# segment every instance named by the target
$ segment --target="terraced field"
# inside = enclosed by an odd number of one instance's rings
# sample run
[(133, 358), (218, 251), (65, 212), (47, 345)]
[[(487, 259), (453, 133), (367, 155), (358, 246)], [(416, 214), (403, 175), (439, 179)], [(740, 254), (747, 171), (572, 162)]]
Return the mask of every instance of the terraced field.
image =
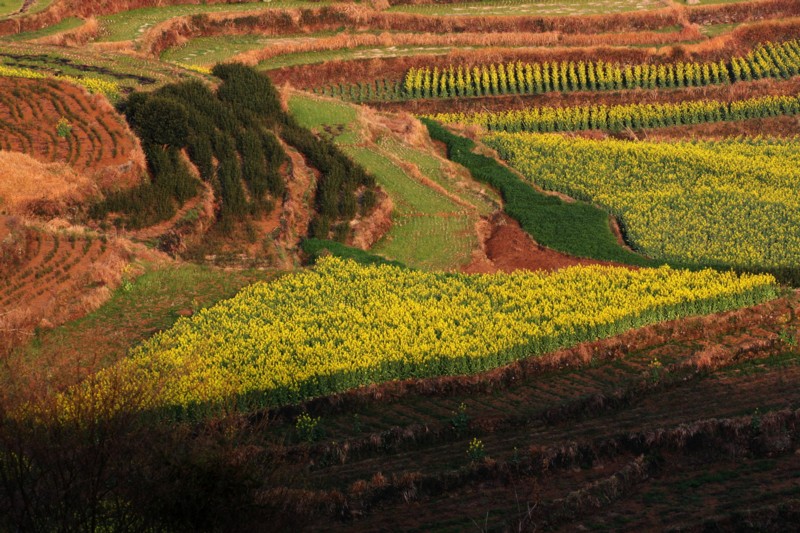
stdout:
[[(311, 445), (297, 442), (302, 437), (288, 420), (278, 418), (272, 432), (285, 448), (271, 452), (299, 471), (292, 485), (306, 489), (301, 498), (332, 510), (311, 527), (332, 527), (343, 530), (371, 530), (391, 528), (388, 516), (404, 516), (402, 530), (431, 529), (456, 530), (480, 525), (490, 530), (545, 527), (562, 530), (585, 526), (631, 531), (671, 526), (696, 527), (708, 520), (724, 522), (740, 508), (765, 508), (765, 512), (777, 513), (776, 501), (796, 498), (796, 480), (789, 472), (795, 463), (797, 399), (794, 383), (798, 376), (796, 344), (785, 342), (797, 333), (797, 295), (758, 308), (712, 318), (670, 323), (553, 355), (553, 360), (521, 365), (470, 381), (450, 380), (389, 385), (307, 405), (310, 415), (318, 418), (325, 437)], [(467, 453), (471, 439), (480, 440), (485, 458), (472, 461)], [(759, 479), (768, 484), (757, 495), (746, 487)], [(299, 469), (311, 464), (310, 471), (300, 475)], [(706, 467), (698, 472), (696, 461), (703, 461)]]
[(81, 316), (101, 303), (108, 292), (119, 283), (121, 271), (132, 256), (125, 248), (103, 236), (85, 236), (73, 233), (54, 233), (28, 227), (18, 227), (12, 219), (0, 216), (0, 224), (13, 236), (4, 240), (4, 247), (14, 244), (18, 251), (14, 258), (0, 270), (0, 316), (2, 320), (0, 331), (0, 347), (5, 355), (28, 334), (32, 326), (60, 324)]
[[(144, 155), (124, 120), (103, 99), (90, 97), (85, 91), (67, 83), (52, 81), (44, 83), (35, 80), (0, 78), (1, 93), (0, 102), (0, 149), (27, 154), (43, 162), (63, 162), (78, 172), (96, 179), (100, 186), (107, 189), (125, 187), (138, 183), (144, 170)], [(132, 159), (136, 164), (130, 166)]]
[(0, 0), (0, 439), (0, 531), (791, 531), (800, 523), (800, 282), (799, 256), (800, 4), (797, 0), (277, 0), (266, 2), (219, 0)]
[(482, 215), (489, 215), (497, 206), (497, 197), (462, 176), (454, 175), (451, 163), (421, 147), (402, 141), (387, 128), (379, 129), (377, 133), (368, 133), (355, 108), (346, 104), (338, 104), (331, 100), (296, 96), (289, 101), (294, 114), (302, 124), (333, 136), (335, 142), (344, 148), (349, 155), (377, 177), (379, 185), (387, 192), (394, 206), (391, 230), (371, 248), (379, 254), (411, 266), (434, 270), (459, 269), (471, 261), (473, 251), (478, 247), (478, 237), (475, 226)]

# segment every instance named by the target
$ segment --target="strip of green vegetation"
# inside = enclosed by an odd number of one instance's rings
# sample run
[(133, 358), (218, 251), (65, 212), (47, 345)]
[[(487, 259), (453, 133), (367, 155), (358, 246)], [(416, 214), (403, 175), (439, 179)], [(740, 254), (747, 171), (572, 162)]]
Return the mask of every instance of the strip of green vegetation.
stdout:
[(57, 24), (34, 31), (19, 33), (5, 38), (11, 41), (26, 41), (33, 40), (53, 35), (80, 27), (84, 23), (83, 19), (72, 17), (63, 20)]
[(709, 37), (715, 37), (732, 31), (740, 25), (739, 23), (725, 23), (723, 24), (714, 24), (710, 25), (700, 26), (700, 32), (705, 35)]
[[(420, 55), (442, 55), (452, 52), (453, 46), (410, 46), (384, 47), (374, 47), (370, 46), (308, 52), (304, 52), (283, 55), (260, 62), (257, 67), (260, 71), (300, 65), (313, 64), (336, 60), (351, 60), (377, 58), (402, 57)], [(469, 50), (477, 47), (459, 47), (459, 50)]]
[(42, 47), (29, 43), (6, 42), (0, 43), (0, 62), (6, 66), (30, 69), (48, 75), (61, 75), (77, 77), (89, 77), (117, 83), (125, 93), (133, 89), (154, 89), (164, 84), (192, 79), (207, 79), (198, 73), (157, 61), (125, 54), (106, 55), (71, 48), (63, 53), (55, 51), (53, 47)]
[(378, 142), (378, 148), (358, 146), (362, 141), (362, 133), (354, 106), (326, 99), (297, 96), (290, 98), (289, 106), (296, 120), (319, 134), (330, 138), (354, 160), (374, 175), (378, 184), (391, 198), (394, 205), (392, 228), (372, 249), (373, 252), (415, 268), (431, 270), (451, 270), (469, 262), (472, 251), (478, 243), (474, 228), (480, 209), (461, 205), (443, 193), (410, 176), (396, 161), (402, 161), (415, 164), (423, 175), (435, 182), (445, 179), (443, 175), (435, 176), (441, 169), (433, 169), (433, 164), (426, 156), (395, 141)]
[(161, 60), (182, 64), (210, 66), (220, 62), (225, 61), (238, 54), (267, 47), (277, 42), (283, 43), (290, 41), (302, 42), (319, 37), (333, 36), (337, 32), (330, 31), (299, 35), (283, 36), (245, 35), (231, 35), (194, 38), (179, 47), (169, 49), (162, 53)]
[(104, 31), (99, 40), (106, 41), (120, 41), (133, 40), (137, 38), (150, 28), (172, 18), (188, 15), (227, 12), (243, 12), (273, 8), (310, 7), (318, 7), (325, 4), (324, 2), (309, 2), (289, 0), (279, 0), (270, 2), (245, 2), (241, 3), (176, 5), (142, 8), (123, 12), (112, 15), (97, 17)]
[(467, 168), (476, 180), (487, 183), (499, 191), (505, 203), (505, 211), (513, 218), (541, 245), (575, 256), (605, 260), (640, 266), (655, 266), (655, 262), (627, 250), (620, 246), (610, 227), (608, 214), (600, 208), (585, 202), (568, 203), (555, 196), (543, 194), (521, 180), (511, 171), (490, 157), (473, 153), (474, 143), (470, 140), (453, 134), (434, 121), (423, 119), (423, 123), (428, 127), (431, 137), (446, 144), (449, 158)]
[(349, 259), (357, 262), (363, 265), (388, 265), (400, 267), (406, 267), (402, 263), (384, 258), (378, 255), (356, 248), (348, 246), (336, 241), (317, 239), (306, 239), (301, 242), (301, 248), (304, 253), (308, 255), (311, 262), (314, 263), (321, 257), (327, 255), (331, 255), (345, 259)]
[(0, 0), (0, 17), (4, 17), (9, 15), (15, 13), (20, 10), (23, 5), (23, 0)]
[(48, 8), (53, 2), (53, 0), (35, 0), (34, 4), (28, 9), (27, 14), (33, 14), (41, 12)]

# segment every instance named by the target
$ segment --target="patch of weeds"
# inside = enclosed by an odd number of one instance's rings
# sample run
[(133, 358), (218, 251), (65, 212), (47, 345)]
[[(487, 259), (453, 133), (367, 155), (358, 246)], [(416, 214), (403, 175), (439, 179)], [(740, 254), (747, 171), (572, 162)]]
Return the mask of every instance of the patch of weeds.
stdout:
[(453, 416), (450, 421), (453, 428), (458, 435), (462, 435), (467, 429), (469, 424), (469, 417), (467, 413), (467, 406), (463, 401), (459, 406), (457, 410), (453, 412)]
[(794, 349), (798, 346), (798, 340), (795, 334), (787, 328), (783, 328), (779, 333), (779, 338), (782, 343), (787, 346)]
[(62, 116), (59, 120), (56, 126), (56, 131), (57, 135), (61, 138), (66, 138), (70, 136), (73, 127), (67, 118)]
[(321, 439), (323, 435), (322, 429), (320, 425), (321, 417), (312, 417), (307, 413), (303, 413), (296, 419), (295, 427), (298, 439), (303, 442), (312, 443)]
[(479, 462), (486, 458), (486, 453), (484, 445), (480, 439), (474, 438), (470, 442), (467, 451), (467, 455), (471, 462)]

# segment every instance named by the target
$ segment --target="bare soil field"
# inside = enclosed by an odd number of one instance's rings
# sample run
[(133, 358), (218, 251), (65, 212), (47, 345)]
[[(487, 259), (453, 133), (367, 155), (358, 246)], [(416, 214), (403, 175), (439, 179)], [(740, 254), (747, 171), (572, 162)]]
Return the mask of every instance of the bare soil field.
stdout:
[(3, 104), (0, 108), (0, 146), (5, 150), (25, 153), (42, 162), (65, 163), (77, 173), (91, 179), (102, 191), (117, 190), (132, 187), (140, 182), (145, 168), (145, 160), (138, 141), (133, 135), (124, 120), (102, 97), (92, 96), (76, 86), (64, 82), (6, 78), (0, 78), (1, 100)]
[(31, 334), (35, 327), (51, 327), (75, 319), (100, 306), (123, 279), (126, 268), (134, 256), (130, 245), (102, 236), (82, 235), (80, 229), (60, 232), (32, 227), (15, 218), (0, 217), (0, 225), (4, 226), (8, 238), (3, 239), (3, 247), (12, 252), (4, 254), (5, 261), (0, 266), (2, 277), (0, 284), (0, 347), (4, 353)]

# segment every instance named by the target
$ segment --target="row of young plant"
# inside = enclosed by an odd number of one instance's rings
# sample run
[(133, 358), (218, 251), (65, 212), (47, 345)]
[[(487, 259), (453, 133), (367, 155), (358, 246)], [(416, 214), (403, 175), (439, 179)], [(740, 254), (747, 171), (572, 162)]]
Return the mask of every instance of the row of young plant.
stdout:
[(722, 265), (742, 269), (796, 269), (800, 262), (800, 203), (798, 194), (800, 149), (795, 139), (744, 143), (733, 141), (710, 143), (669, 143), (579, 139), (553, 135), (525, 133), (499, 133), (487, 137), (486, 142), (533, 183), (600, 206), (620, 218), (632, 243), (645, 254), (656, 259), (673, 263)]
[(727, 61), (709, 62), (681, 62), (654, 64), (621, 64), (601, 61), (556, 61), (540, 63), (527, 63), (517, 62), (450, 66), (446, 68), (414, 67), (408, 70), (403, 81), (403, 95), (407, 98), (446, 98), (491, 96), (511, 94), (539, 94), (554, 91), (591, 91), (697, 87), (768, 78), (788, 78), (800, 74), (800, 40), (777, 43), (769, 42), (758, 46), (744, 56), (734, 57)]
[(180, 152), (184, 147), (204, 180), (212, 184), (221, 203), (218, 218), (224, 225), (269, 211), (276, 199), (280, 201), (286, 189), (280, 167), (288, 160), (279, 138), (298, 149), (320, 173), (315, 198), (318, 215), (312, 222), (313, 234), (326, 238), (335, 228), (337, 238), (346, 236), (347, 223), (358, 211), (371, 208), (369, 199), (375, 197), (363, 192), (374, 187), (374, 179), (328, 141), (300, 126), (282, 109), (277, 92), (267, 77), (251, 68), (238, 64), (225, 64), (215, 66), (212, 73), (223, 81), (216, 91), (198, 80), (170, 85), (151, 93), (134, 93), (127, 101), (124, 108), (127, 119), (142, 140), (153, 180), (134, 190), (117, 193), (95, 207), (93, 215), (100, 218), (111, 212), (126, 212), (130, 225), (143, 226), (173, 215), (175, 201), (182, 202), (196, 193), (197, 183), (181, 160)]
[(628, 129), (644, 129), (734, 120), (741, 120), (798, 114), (800, 110), (800, 96), (765, 96), (735, 101), (702, 100), (660, 104), (594, 105), (563, 107), (543, 107), (495, 112), (461, 113), (443, 113), (427, 116), (432, 119), (446, 123), (475, 124), (481, 125), (492, 131), (521, 132), (558, 132), (588, 130), (603, 130), (618, 132)]
[(312, 87), (305, 89), (317, 94), (340, 98), (347, 101), (358, 102), (407, 100), (401, 81), (383, 79), (372, 82), (344, 83), (331, 84), (320, 87)]
[(106, 397), (135, 390), (145, 409), (162, 409), (196, 417), (232, 405), (244, 410), (288, 405), (370, 384), (392, 380), (478, 373), (527, 357), (655, 322), (752, 305), (775, 297), (777, 288), (773, 276), (672, 269), (668, 267), (635, 270), (619, 267), (574, 267), (554, 272), (472, 275), (425, 272), (388, 265), (364, 265), (334, 257), (320, 258), (316, 267), (272, 282), (251, 285), (234, 297), (180, 322), (133, 350), (130, 357), (100, 373), (61, 398), (64, 416), (68, 418), (72, 404), (90, 401), (108, 409)]

